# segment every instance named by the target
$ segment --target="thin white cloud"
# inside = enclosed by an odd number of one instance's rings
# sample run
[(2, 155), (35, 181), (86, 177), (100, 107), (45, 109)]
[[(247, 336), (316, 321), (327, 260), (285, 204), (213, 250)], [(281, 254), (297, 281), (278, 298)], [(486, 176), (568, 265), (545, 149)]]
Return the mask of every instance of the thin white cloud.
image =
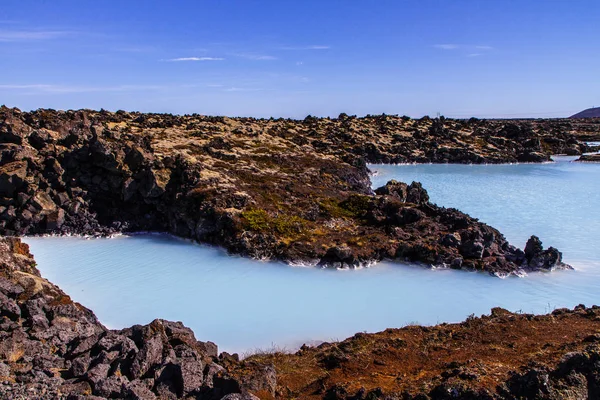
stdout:
[(267, 55), (252, 53), (238, 53), (233, 55), (235, 55), (235, 56), (251, 60), (264, 61), (277, 60), (277, 57), (271, 56), (272, 55)]
[(447, 50), (455, 50), (459, 48), (460, 46), (456, 44), (437, 44), (432, 47), (434, 47), (438, 49)]
[(134, 91), (157, 90), (166, 88), (165, 86), (153, 85), (128, 85), (106, 86), (88, 86), (41, 84), (6, 84), (4, 85), (0, 85), (0, 91), (19, 91), (27, 93), (35, 92), (36, 93), (50, 93), (54, 94), (75, 93), (98, 92), (117, 92)]
[(468, 57), (477, 57), (482, 55), (482, 53), (471, 53), (466, 56)]
[(311, 45), (307, 46), (286, 46), (279, 48), (282, 50), (327, 50), (331, 48), (331, 46), (325, 45)]
[(183, 62), (190, 61), (194, 62), (201, 61), (220, 61), (225, 60), (224, 58), (216, 57), (182, 57), (180, 58), (176, 58), (163, 60), (161, 61), (174, 62)]
[(34, 84), (16, 85), (6, 84), (8, 85), (0, 85), (0, 89), (10, 90), (27, 89), (47, 89), (52, 87), (53, 85), (38, 84)]
[(126, 47), (119, 47), (114, 49), (114, 51), (120, 52), (131, 53), (146, 53), (153, 52), (157, 50), (157, 48), (153, 46), (128, 46), (130, 47), (124, 46)]
[(0, 30), (0, 42), (14, 42), (35, 41), (50, 40), (72, 35), (74, 32), (69, 31), (49, 30)]
[(494, 50), (494, 47), (487, 45), (472, 45), (456, 44), (449, 43), (445, 44), (436, 44), (432, 47), (442, 50), (461, 50), (470, 51), (473, 53), (483, 51), (489, 51)]
[(225, 89), (224, 90), (224, 91), (229, 92), (246, 92), (261, 91), (265, 89), (260, 88), (248, 88), (234, 87), (230, 87)]

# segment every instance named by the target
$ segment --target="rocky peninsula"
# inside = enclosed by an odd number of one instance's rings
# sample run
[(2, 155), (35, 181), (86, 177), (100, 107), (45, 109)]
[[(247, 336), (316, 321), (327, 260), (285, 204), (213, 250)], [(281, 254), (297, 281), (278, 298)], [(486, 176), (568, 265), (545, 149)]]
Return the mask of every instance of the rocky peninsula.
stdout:
[(295, 264), (347, 267), (365, 265), (386, 258), (461, 269), (485, 271), (499, 275), (564, 267), (559, 250), (542, 248), (540, 239), (532, 237), (522, 251), (507, 242), (499, 231), (459, 211), (430, 203), (426, 190), (418, 183), (393, 182), (372, 191), (367, 163), (501, 163), (549, 161), (551, 154), (583, 154), (591, 149), (577, 138), (600, 131), (600, 123), (587, 120), (459, 120), (403, 117), (382, 115), (359, 118), (342, 114), (337, 119), (308, 117), (303, 120), (237, 118), (80, 110), (72, 111), (39, 110), (28, 112), (2, 107), (0, 111), (0, 235), (64, 234), (107, 235), (120, 232), (161, 231), (225, 247), (228, 251), (260, 259), (274, 259)]

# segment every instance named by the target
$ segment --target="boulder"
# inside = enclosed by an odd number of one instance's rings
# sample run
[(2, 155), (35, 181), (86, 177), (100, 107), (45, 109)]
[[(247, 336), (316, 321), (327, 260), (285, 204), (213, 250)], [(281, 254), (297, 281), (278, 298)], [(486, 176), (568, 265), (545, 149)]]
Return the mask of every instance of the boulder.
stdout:
[(413, 182), (408, 186), (407, 191), (406, 202), (413, 203), (419, 205), (427, 204), (429, 201), (429, 196), (426, 190), (422, 186), (421, 182)]
[(408, 194), (408, 185), (403, 182), (399, 182), (395, 180), (390, 180), (386, 185), (379, 188), (374, 191), (378, 195), (386, 195), (391, 196), (398, 199), (403, 202), (405, 202)]
[(86, 380), (88, 380), (92, 385), (93, 388), (100, 382), (107, 378), (110, 369), (110, 365), (106, 364), (98, 364), (88, 370), (85, 376)]
[(0, 197), (12, 197), (19, 191), (23, 184), (27, 175), (27, 161), (17, 161), (0, 166)]
[(349, 265), (353, 265), (356, 260), (352, 250), (348, 245), (344, 244), (338, 246), (330, 247), (319, 263), (319, 265), (332, 266), (337, 267), (341, 267), (345, 264)]
[(53, 231), (57, 230), (61, 228), (65, 221), (65, 213), (63, 209), (59, 208), (53, 211), (46, 215), (46, 231)]
[(464, 257), (469, 258), (480, 259), (483, 257), (483, 253), (485, 249), (485, 246), (482, 241), (476, 240), (468, 240), (461, 244), (459, 248), (460, 252)]
[(156, 395), (151, 391), (152, 384), (149, 385), (144, 381), (137, 379), (127, 384), (124, 391), (127, 398), (131, 398), (133, 400), (153, 400), (157, 399)]
[(536, 255), (543, 251), (543, 246), (541, 241), (537, 236), (533, 235), (528, 240), (524, 249), (525, 255), (528, 261), (530, 260)]
[(128, 379), (122, 376), (116, 376), (114, 375), (102, 380), (101, 380), (96, 384), (94, 385), (93, 394), (107, 398), (117, 398), (122, 397), (122, 393), (126, 390)]
[(406, 207), (399, 210), (395, 217), (395, 222), (400, 225), (412, 224), (419, 221), (426, 217), (425, 213), (415, 208)]
[(21, 315), (21, 310), (15, 301), (4, 294), (0, 292), (0, 315), (8, 318), (12, 320), (18, 320)]
[(56, 209), (56, 205), (51, 198), (48, 193), (42, 191), (38, 191), (34, 196), (31, 201), (34, 207), (38, 210), (43, 212), (46, 211), (51, 211)]
[(531, 236), (527, 242), (525, 248), (525, 256), (527, 267), (532, 270), (552, 270), (558, 268), (571, 268), (569, 265), (562, 263), (562, 253), (555, 248), (550, 247), (544, 251), (541, 240), (536, 236)]
[(243, 387), (248, 390), (255, 392), (267, 392), (274, 398), (276, 393), (275, 393), (277, 386), (277, 377), (275, 369), (273, 366), (269, 365), (270, 366), (257, 367), (254, 369), (254, 373), (248, 374), (242, 378)]
[(145, 376), (147, 372), (149, 372), (152, 367), (158, 365), (162, 359), (163, 345), (162, 338), (158, 334), (149, 339), (145, 340), (144, 344), (140, 351), (136, 355), (131, 366), (131, 376), (134, 378), (140, 378)]
[(39, 129), (34, 131), (29, 135), (28, 140), (30, 145), (36, 149), (40, 150), (46, 146), (53, 139), (46, 129)]
[(548, 161), (550, 161), (550, 157), (546, 154), (534, 151), (528, 151), (521, 153), (517, 156), (517, 160), (520, 162), (529, 162), (538, 163)]
[(170, 172), (167, 170), (158, 170), (148, 169), (137, 175), (136, 178), (138, 185), (138, 189), (141, 195), (146, 198), (155, 198), (161, 196), (165, 191), (170, 178)]
[(138, 146), (133, 146), (127, 153), (125, 157), (125, 162), (131, 171), (136, 171), (140, 169), (146, 162), (152, 161), (151, 155), (147, 154), (142, 148)]
[(449, 247), (457, 247), (461, 245), (461, 241), (462, 241), (460, 234), (456, 233), (450, 233), (446, 234), (440, 239), (440, 243), (444, 246)]
[(203, 365), (201, 361), (193, 357), (186, 357), (181, 359), (179, 363), (180, 369), (180, 377), (182, 384), (183, 393), (187, 394), (195, 391), (200, 389), (203, 385), (204, 381), (203, 370)]

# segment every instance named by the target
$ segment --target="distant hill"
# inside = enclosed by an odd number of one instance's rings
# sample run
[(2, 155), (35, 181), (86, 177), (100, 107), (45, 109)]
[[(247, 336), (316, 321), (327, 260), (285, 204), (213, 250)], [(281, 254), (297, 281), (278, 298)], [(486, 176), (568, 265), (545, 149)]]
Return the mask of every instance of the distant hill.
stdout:
[(570, 118), (600, 118), (600, 107), (596, 107), (594, 108), (590, 108), (582, 111), (569, 117)]

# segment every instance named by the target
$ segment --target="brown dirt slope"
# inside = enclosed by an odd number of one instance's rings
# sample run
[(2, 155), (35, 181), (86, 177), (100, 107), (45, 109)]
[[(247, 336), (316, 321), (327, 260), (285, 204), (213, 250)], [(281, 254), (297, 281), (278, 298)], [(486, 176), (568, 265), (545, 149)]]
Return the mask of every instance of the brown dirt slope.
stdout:
[(515, 314), (499, 308), (492, 309), (491, 315), (479, 318), (471, 317), (459, 324), (443, 324), (431, 327), (413, 326), (370, 334), (360, 333), (339, 343), (325, 343), (317, 347), (304, 347), (295, 354), (258, 354), (245, 359), (242, 365), (273, 363), (278, 375), (277, 398), (320, 399), (446, 399), (457, 398), (480, 399), (598, 399), (600, 395), (600, 307), (587, 308), (580, 306), (573, 311), (559, 309), (548, 315)]

